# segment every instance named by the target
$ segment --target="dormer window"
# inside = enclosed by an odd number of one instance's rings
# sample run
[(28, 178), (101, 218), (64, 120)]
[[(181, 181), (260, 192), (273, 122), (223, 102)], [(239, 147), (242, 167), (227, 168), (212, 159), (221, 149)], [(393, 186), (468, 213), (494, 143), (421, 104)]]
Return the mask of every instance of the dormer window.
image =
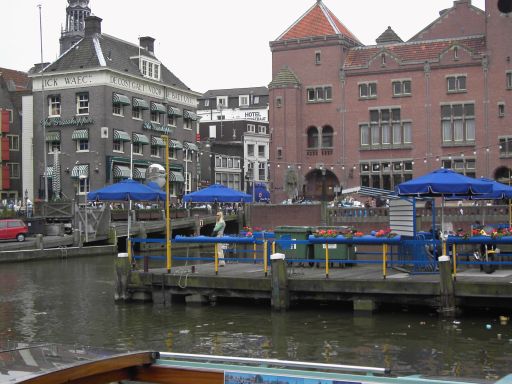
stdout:
[(156, 80), (160, 80), (160, 63), (149, 59), (144, 57), (140, 57), (140, 70), (142, 74), (144, 77)]
[(228, 106), (228, 97), (226, 96), (218, 96), (216, 102), (217, 100), (217, 104), (218, 108), (227, 108)]
[(244, 106), (249, 106), (249, 96), (247, 95), (240, 95), (239, 98), (239, 104), (241, 107)]

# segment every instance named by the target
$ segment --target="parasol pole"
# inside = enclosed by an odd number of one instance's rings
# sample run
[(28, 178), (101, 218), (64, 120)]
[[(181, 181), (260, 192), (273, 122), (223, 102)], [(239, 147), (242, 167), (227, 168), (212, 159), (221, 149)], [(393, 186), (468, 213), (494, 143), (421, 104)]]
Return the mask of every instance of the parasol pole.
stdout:
[[(129, 194), (128, 195), (128, 201), (129, 203), (128, 208), (127, 229), (127, 248), (130, 244), (130, 240), (131, 222), (131, 217), (132, 201)], [(133, 142), (131, 142), (130, 145), (130, 179), (133, 179)]]
[(161, 135), (165, 145), (165, 160), (166, 170), (165, 168), (166, 175), (165, 179), (166, 187), (166, 199), (165, 203), (166, 219), (166, 256), (167, 272), (170, 273), (172, 264), (171, 243), (172, 238), (171, 233), (170, 210), (170, 199), (169, 176), (169, 139), (168, 135)]

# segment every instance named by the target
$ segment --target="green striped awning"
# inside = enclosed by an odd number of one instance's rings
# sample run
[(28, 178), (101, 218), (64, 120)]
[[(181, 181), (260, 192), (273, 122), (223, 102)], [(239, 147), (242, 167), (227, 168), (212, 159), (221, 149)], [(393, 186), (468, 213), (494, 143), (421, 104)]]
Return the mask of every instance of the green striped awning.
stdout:
[(113, 135), (113, 141), (131, 141), (129, 134), (123, 131), (118, 130), (114, 130)]
[(46, 135), (46, 142), (60, 142), (61, 140), (60, 131), (53, 131), (51, 132), (47, 132)]
[(126, 96), (122, 94), (114, 93), (113, 92), (113, 96), (112, 101), (114, 105), (130, 105), (131, 103), (129, 97)]
[(145, 100), (137, 98), (133, 98), (133, 108), (147, 110), (150, 108), (148, 102)]
[(159, 103), (153, 102), (151, 102), (151, 111), (156, 112), (163, 114), (166, 113), (166, 109), (164, 105)]
[(146, 173), (147, 169), (146, 168), (142, 168), (134, 167), (133, 174), (133, 178), (136, 179), (141, 180), (146, 178)]
[(151, 144), (152, 146), (165, 147), (165, 144), (163, 139), (159, 137), (155, 136), (152, 136), (151, 139)]
[(130, 168), (127, 166), (115, 164), (113, 167), (112, 171), (113, 173), (113, 177), (118, 179), (121, 178), (130, 178), (131, 175)]
[(184, 110), (183, 118), (184, 117), (186, 119), (193, 120), (195, 121), (199, 119), (196, 113), (190, 111)]
[(177, 182), (184, 183), (185, 180), (183, 175), (181, 172), (171, 171), (170, 172), (169, 178), (171, 182)]
[(183, 145), (180, 141), (174, 140), (170, 139), (172, 140), (169, 140), (169, 147), (177, 149), (183, 149)]
[(175, 116), (179, 117), (183, 115), (182, 114), (179, 108), (174, 107), (170, 106), (168, 106), (167, 110), (167, 114), (170, 116)]
[(184, 142), (183, 144), (183, 148), (186, 150), (194, 151), (197, 152), (198, 150), (198, 148), (196, 144), (188, 142)]
[(137, 133), (133, 133), (132, 135), (133, 143), (145, 144), (149, 144), (149, 140), (148, 137), (142, 134)]
[(52, 166), (48, 166), (46, 172), (46, 176), (50, 178), (53, 177), (54, 173), (54, 167)]
[(89, 138), (88, 130), (86, 129), (77, 129), (79, 130), (75, 130), (72, 135), (72, 140), (88, 140)]
[(89, 165), (87, 164), (80, 164), (74, 166), (71, 172), (71, 178), (80, 178), (81, 176), (84, 177), (89, 177)]

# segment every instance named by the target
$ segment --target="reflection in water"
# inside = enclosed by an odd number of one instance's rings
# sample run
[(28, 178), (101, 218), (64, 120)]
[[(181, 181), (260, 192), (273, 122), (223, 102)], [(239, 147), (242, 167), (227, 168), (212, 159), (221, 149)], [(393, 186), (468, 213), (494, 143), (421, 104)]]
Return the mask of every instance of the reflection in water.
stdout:
[(316, 308), (296, 308), (286, 313), (272, 312), (267, 304), (242, 306), (223, 303), (213, 306), (187, 306), (179, 304), (164, 306), (145, 304), (114, 304), (113, 295), (114, 261), (112, 257), (86, 259), (46, 261), (33, 263), (3, 264), (0, 269), (0, 340), (43, 341), (129, 350), (148, 349), (179, 352), (241, 356), (389, 367), (396, 373), (405, 374), (418, 373), (437, 375), (458, 375), (468, 377), (494, 378), (509, 372), (512, 360), (512, 332), (509, 323), (502, 325), (496, 317), (472, 317), (460, 319), (460, 323), (438, 318), (436, 314), (390, 313), (378, 313), (371, 317), (355, 317), (350, 310), (324, 307)]

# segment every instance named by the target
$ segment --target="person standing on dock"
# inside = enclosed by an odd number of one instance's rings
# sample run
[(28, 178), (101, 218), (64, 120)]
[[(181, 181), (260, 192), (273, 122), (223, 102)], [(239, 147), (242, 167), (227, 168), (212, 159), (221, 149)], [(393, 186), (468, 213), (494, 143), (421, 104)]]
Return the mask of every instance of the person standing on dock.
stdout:
[[(224, 230), (226, 225), (223, 216), (223, 214), (220, 210), (216, 215), (216, 224), (213, 231), (213, 236), (220, 237), (224, 236)], [(224, 244), (219, 243), (217, 246), (218, 257), (219, 261), (219, 266), (223, 266), (225, 265), (224, 256), (224, 252), (223, 250)]]

